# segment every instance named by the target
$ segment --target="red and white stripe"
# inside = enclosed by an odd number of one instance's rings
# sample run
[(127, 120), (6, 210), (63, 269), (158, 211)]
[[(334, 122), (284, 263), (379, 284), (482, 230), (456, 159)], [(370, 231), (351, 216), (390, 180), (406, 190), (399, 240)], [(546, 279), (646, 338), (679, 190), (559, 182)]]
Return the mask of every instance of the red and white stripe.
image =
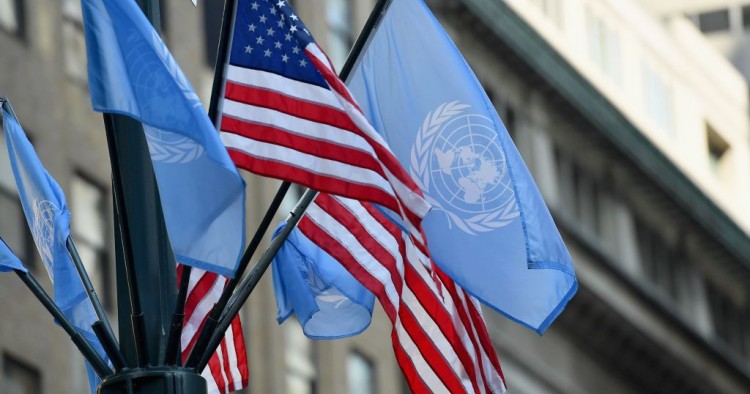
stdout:
[(430, 207), (419, 188), (398, 161), (382, 137), (369, 123), (345, 86), (335, 73), (329, 61), (313, 42), (305, 48), (306, 55), (328, 85), (329, 89), (295, 80), (270, 72), (227, 65), (220, 131), (222, 140), (226, 145), (233, 160), (239, 167), (258, 174), (287, 180), (324, 192), (379, 204), (401, 215), (417, 238), (419, 233), (416, 229)]
[(493, 393), (505, 391), (504, 378), (485, 326), (478, 304), (446, 275), (434, 266), (422, 248), (371, 205), (321, 193), (298, 224), (302, 233), (341, 263), (354, 277), (375, 294), (393, 324), (392, 341), (397, 360), (412, 390), (417, 393)]
[[(224, 338), (201, 375), (207, 380), (208, 394), (226, 394), (243, 388), (248, 385), (249, 374), (245, 344), (240, 317), (236, 316), (227, 330)], [(186, 360), (198, 337), (213, 306), (218, 300), (227, 281), (226, 277), (192, 267), (185, 307), (185, 316), (181, 341), (182, 358)], [(178, 268), (178, 279), (183, 268), (180, 264)]]

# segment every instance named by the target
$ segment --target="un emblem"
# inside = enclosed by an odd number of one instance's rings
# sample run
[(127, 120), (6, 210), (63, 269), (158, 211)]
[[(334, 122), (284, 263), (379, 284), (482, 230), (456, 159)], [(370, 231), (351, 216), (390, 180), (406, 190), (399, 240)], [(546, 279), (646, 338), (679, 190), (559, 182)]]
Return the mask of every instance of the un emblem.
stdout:
[(55, 238), (55, 217), (60, 210), (53, 202), (46, 200), (39, 201), (35, 200), (33, 206), (33, 225), (32, 234), (38, 247), (39, 252), (46, 267), (53, 281), (52, 274), (52, 264), (53, 260), (52, 249)]
[(519, 214), (505, 156), (492, 120), (482, 115), (463, 113), (470, 106), (457, 102), (441, 104), (436, 110), (428, 114), (419, 131), (411, 153), (411, 174), (417, 181), (431, 204), (446, 214), (450, 222), (465, 232), (472, 235), (501, 228), (512, 222)]

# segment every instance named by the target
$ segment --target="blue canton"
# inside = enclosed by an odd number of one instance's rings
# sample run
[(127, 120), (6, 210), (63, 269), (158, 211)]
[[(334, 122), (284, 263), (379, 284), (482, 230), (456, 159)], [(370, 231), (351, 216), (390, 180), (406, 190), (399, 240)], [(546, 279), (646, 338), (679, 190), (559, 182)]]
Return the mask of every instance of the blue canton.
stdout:
[(314, 40), (306, 27), (288, 3), (283, 0), (238, 0), (229, 64), (234, 66), (271, 72), (292, 79), (317, 85), (328, 89), (326, 82), (307, 56), (304, 50)]

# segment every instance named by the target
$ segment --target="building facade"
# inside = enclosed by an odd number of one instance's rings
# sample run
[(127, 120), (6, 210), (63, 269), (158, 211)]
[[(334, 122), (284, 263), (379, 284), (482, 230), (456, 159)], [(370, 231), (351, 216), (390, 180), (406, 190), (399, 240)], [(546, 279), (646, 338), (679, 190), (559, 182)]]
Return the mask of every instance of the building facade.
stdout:
[[(652, 2), (627, 0), (429, 0), (430, 5), (484, 85), (536, 179), (572, 254), (580, 284), (579, 293), (542, 338), (489, 310), (485, 314), (511, 393), (750, 393), (750, 206), (750, 150), (747, 83), (696, 16), (712, 7), (660, 9)], [(112, 211), (109, 162), (101, 116), (91, 111), (87, 92), (85, 50), (79, 1), (0, 0), (0, 95), (7, 95), (46, 166), (65, 190), (73, 217), (72, 234), (111, 316), (116, 316)], [(358, 337), (334, 341), (308, 341), (293, 320), (278, 326), (270, 274), (254, 292), (243, 312), (251, 374), (250, 393), (334, 394), (407, 392), (390, 346), (390, 324), (380, 309), (369, 329)], [(84, 393), (88, 388), (78, 352), (16, 277), (7, 274), (0, 276), (0, 394), (53, 393)], [(162, 36), (205, 104), (210, 95), (221, 8), (215, 0), (200, 0), (197, 9), (187, 0), (163, 0)], [(371, 0), (299, 0), (291, 3), (339, 68), (375, 2)], [(25, 224), (5, 154), (4, 139), (0, 139), (0, 233), (49, 289), (50, 285)], [(253, 232), (280, 183), (248, 174), (248, 233)], [(300, 191), (294, 190), (281, 211), (289, 211)], [(744, 10), (739, 1), (731, 9)]]

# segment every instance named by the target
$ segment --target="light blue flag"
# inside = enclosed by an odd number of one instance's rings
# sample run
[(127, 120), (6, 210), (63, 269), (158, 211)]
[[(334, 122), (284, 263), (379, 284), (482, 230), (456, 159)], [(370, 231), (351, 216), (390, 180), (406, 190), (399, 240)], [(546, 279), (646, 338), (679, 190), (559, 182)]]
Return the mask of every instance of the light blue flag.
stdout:
[(160, 38), (134, 1), (112, 0), (82, 0), (88, 63), (89, 86), (93, 107), (95, 111), (128, 115), (143, 122), (159, 187), (169, 237), (178, 262), (232, 277), (235, 273), (244, 242), (244, 183), (190, 84)]
[(571, 259), (537, 187), (490, 101), (468, 65), (422, 0), (394, 0), (371, 38), (347, 84), (373, 126), (383, 134), (396, 155), (418, 183), (434, 208), (423, 223), (432, 257), (455, 281), (487, 305), (541, 334), (558, 315), (577, 290), (577, 283)]
[[(98, 319), (74, 265), (67, 251), (66, 243), (70, 233), (70, 214), (67, 208), (64, 193), (57, 183), (44, 168), (29, 140), (12, 112), (6, 108), (7, 103), (2, 107), (3, 126), (11, 165), (15, 178), (23, 210), (37, 248), (53, 284), (54, 302), (73, 325), (92, 346), (107, 363), (108, 358), (91, 327)], [(100, 381), (90, 366), (86, 363), (92, 393), (95, 393)]]
[(8, 272), (16, 270), (27, 272), (27, 270), (18, 258), (10, 249), (2, 238), (0, 238), (0, 272)]
[[(375, 297), (370, 291), (365, 288), (331, 256), (321, 249), (296, 229), (290, 235), (276, 256), (273, 263), (273, 279), (278, 311), (278, 320), (279, 324), (295, 313), (307, 337), (314, 339), (336, 339), (356, 335), (365, 330), (370, 324)], [(282, 227), (278, 227), (275, 235), (280, 231)]]

